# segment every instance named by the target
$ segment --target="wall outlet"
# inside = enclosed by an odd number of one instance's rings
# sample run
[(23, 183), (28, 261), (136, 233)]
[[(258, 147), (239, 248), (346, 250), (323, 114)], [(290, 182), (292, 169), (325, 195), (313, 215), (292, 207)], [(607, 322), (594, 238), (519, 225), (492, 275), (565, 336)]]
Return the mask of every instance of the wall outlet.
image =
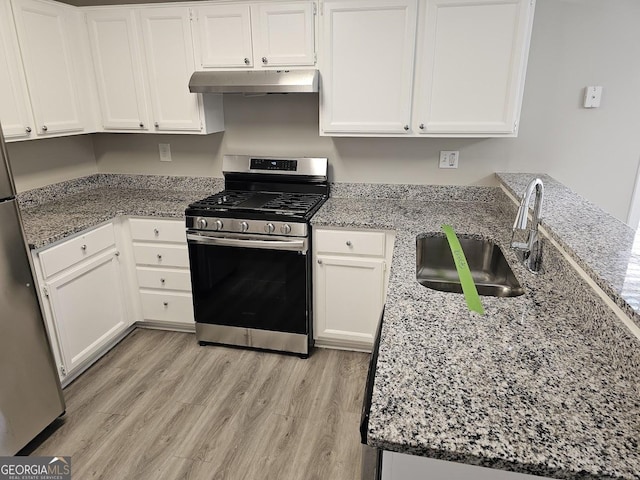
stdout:
[(170, 144), (159, 144), (159, 147), (160, 161), (165, 162), (171, 162), (172, 160), (170, 146)]
[(440, 151), (440, 155), (439, 168), (458, 169), (459, 151)]
[(601, 100), (603, 87), (601, 86), (587, 86), (584, 90), (584, 108), (596, 108), (600, 107)]

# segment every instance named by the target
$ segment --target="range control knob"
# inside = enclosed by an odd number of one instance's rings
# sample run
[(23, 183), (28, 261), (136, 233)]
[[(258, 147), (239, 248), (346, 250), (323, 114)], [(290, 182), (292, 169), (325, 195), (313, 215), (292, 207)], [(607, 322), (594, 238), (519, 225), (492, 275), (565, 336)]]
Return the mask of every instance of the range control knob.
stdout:
[(198, 219), (196, 223), (197, 223), (198, 228), (203, 229), (205, 229), (207, 226), (207, 220), (203, 218), (199, 218), (201, 219)]
[(273, 233), (275, 229), (275, 226), (271, 223), (269, 223), (265, 225), (264, 229), (266, 233)]
[(281, 227), (281, 232), (286, 235), (287, 233), (288, 235), (291, 231), (291, 229), (290, 225), (286, 224), (283, 224)]
[(220, 220), (216, 220), (213, 226), (214, 230), (222, 230), (223, 226), (223, 222)]
[(247, 222), (246, 221), (242, 221), (240, 224), (241, 232), (246, 232), (249, 228), (249, 226)]

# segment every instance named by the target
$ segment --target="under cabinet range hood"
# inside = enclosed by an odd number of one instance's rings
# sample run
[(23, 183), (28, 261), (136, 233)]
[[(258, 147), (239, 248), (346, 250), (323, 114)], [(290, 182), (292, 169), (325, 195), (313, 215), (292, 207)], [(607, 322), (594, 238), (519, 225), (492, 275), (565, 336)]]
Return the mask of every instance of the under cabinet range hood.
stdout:
[(198, 71), (193, 74), (189, 82), (189, 90), (193, 93), (236, 93), (257, 94), (280, 93), (311, 93), (318, 92), (318, 69), (305, 69), (303, 70), (256, 70), (234, 71)]

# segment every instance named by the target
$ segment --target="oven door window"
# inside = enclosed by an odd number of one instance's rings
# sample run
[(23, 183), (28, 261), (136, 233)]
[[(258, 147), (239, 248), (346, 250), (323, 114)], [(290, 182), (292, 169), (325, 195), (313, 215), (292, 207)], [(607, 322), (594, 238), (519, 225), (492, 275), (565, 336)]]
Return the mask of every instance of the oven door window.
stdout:
[(307, 256), (297, 252), (221, 246), (204, 245), (189, 242), (189, 247), (195, 316), (196, 322), (304, 334), (308, 334), (308, 295)]

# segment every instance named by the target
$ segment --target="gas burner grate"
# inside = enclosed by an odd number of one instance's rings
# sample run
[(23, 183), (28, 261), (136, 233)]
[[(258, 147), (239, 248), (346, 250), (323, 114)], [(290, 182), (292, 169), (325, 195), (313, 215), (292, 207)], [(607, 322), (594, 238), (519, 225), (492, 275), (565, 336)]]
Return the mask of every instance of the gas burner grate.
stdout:
[(303, 215), (315, 207), (324, 197), (320, 194), (280, 192), (259, 192), (226, 190), (189, 205), (192, 208), (207, 210), (239, 210), (261, 212), (268, 212), (289, 215)]

